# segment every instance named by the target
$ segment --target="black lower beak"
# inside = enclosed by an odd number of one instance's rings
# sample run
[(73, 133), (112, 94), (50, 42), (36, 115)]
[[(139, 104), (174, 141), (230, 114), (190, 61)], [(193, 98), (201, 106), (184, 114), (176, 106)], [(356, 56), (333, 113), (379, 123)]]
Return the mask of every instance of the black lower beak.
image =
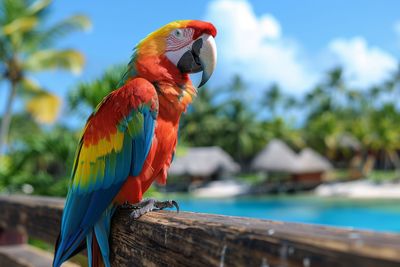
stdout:
[(194, 42), (192, 46), (192, 49), (184, 53), (178, 62), (177, 66), (179, 70), (183, 73), (194, 73), (202, 71), (202, 65), (199, 57), (200, 53), (200, 50), (203, 44), (203, 40), (200, 38)]

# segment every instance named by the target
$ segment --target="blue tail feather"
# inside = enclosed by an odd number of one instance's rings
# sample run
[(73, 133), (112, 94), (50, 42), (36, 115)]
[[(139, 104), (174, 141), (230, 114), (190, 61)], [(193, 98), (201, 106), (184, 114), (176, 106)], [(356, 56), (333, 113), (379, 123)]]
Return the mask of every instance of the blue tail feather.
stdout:
[(111, 267), (110, 263), (109, 254), (109, 242), (108, 244), (111, 223), (111, 219), (115, 211), (115, 206), (111, 206), (106, 209), (102, 215), (102, 217), (98, 220), (94, 226), (92, 231), (87, 235), (87, 239), (88, 257), (89, 267), (92, 267), (93, 258), (92, 260), (93, 253), (92, 248), (93, 236), (94, 233), (102, 256), (105, 267)]

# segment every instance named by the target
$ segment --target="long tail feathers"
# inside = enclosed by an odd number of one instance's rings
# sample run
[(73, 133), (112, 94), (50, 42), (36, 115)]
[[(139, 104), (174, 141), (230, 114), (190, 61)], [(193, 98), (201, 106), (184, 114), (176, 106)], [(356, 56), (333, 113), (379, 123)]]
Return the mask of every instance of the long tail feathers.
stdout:
[(62, 239), (63, 238), (59, 235), (56, 242), (55, 250), (55, 254), (53, 262), (53, 267), (60, 267), (63, 262), (67, 261), (67, 260), (75, 255), (85, 248), (85, 244), (83, 241), (79, 242), (75, 241), (80, 239), (79, 236), (80, 233), (77, 233), (77, 234), (67, 239), (66, 241)]
[(109, 207), (103, 214), (101, 218), (95, 225), (93, 229), (87, 237), (88, 257), (89, 267), (111, 267), (110, 263), (109, 254), (109, 246), (108, 242), (110, 230), (111, 219), (115, 209), (114, 207)]
[[(86, 236), (86, 245), (88, 253), (88, 259), (89, 267), (111, 267), (109, 257), (109, 246), (108, 242), (110, 230), (111, 219), (115, 210), (115, 206), (111, 206), (103, 212), (101, 217), (94, 226), (88, 233)], [(65, 242), (60, 238), (63, 238), (59, 236), (56, 243), (55, 254), (53, 263), (53, 267), (60, 267), (62, 263), (81, 251), (81, 250), (85, 248), (85, 244), (84, 240), (79, 244), (75, 243), (69, 244), (73, 241), (66, 240), (70, 242)], [(71, 240), (75, 240), (74, 236)]]
[(92, 238), (91, 239), (90, 253), (88, 249), (88, 257), (89, 267), (105, 267), (99, 244), (98, 243), (96, 236), (96, 235), (91, 234)]

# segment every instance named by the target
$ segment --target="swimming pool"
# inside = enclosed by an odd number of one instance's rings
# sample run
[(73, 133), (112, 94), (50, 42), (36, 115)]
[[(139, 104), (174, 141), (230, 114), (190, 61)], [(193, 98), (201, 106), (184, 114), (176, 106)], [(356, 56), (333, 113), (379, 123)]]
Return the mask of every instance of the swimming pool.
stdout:
[(293, 197), (246, 198), (230, 199), (208, 199), (182, 198), (177, 198), (182, 211), (188, 211), (248, 217), (293, 222), (319, 224), (326, 225), (380, 231), (400, 232), (400, 200), (348, 200), (337, 198), (325, 198), (310, 196), (295, 196)]

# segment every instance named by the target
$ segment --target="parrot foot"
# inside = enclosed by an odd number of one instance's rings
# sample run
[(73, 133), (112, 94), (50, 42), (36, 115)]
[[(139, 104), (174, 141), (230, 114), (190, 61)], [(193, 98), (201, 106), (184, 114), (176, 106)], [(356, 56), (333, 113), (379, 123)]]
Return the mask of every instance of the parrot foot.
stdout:
[(122, 210), (132, 209), (136, 207), (132, 207), (135, 206), (131, 204), (127, 201), (117, 207)]
[[(155, 199), (149, 198), (150, 199), (145, 199), (138, 203), (133, 205), (129, 204), (129, 208), (134, 209), (131, 213), (130, 216), (133, 220), (137, 220), (139, 218), (143, 215), (151, 211), (162, 210), (166, 208), (171, 208), (175, 207), (176, 208), (178, 213), (179, 213), (179, 206), (177, 202), (173, 200), (161, 201), (159, 201)], [(127, 206), (125, 203), (123, 208)]]

